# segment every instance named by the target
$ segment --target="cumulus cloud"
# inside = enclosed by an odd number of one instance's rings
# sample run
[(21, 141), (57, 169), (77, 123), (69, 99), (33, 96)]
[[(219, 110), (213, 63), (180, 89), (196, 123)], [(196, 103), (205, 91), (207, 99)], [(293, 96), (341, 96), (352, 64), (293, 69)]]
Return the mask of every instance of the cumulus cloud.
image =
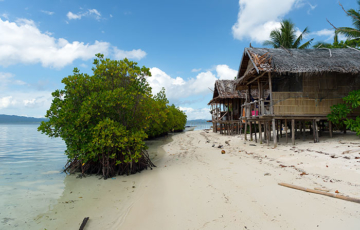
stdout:
[(88, 9), (88, 10), (84, 12), (74, 13), (73, 14), (70, 10), (67, 14), (67, 18), (70, 20), (74, 20), (81, 19), (83, 17), (89, 16), (93, 17), (97, 20), (99, 20), (101, 19), (101, 15), (99, 11), (95, 9)]
[[(40, 63), (45, 67), (61, 68), (72, 63), (75, 59), (87, 60), (94, 58), (94, 54), (98, 53), (102, 53), (106, 56), (119, 49), (112, 47), (109, 42), (96, 41), (92, 44), (76, 41), (70, 42), (63, 38), (57, 38), (53, 37), (47, 32), (43, 33), (40, 31), (32, 20), (23, 19), (19, 19), (15, 22), (3, 21), (0, 18), (0, 30), (3, 36), (0, 36), (0, 65), (7, 66), (19, 63), (32, 64)], [(134, 50), (132, 51), (122, 51), (123, 54), (129, 52), (127, 57), (139, 59), (143, 58), (147, 54), (141, 50)], [(114, 55), (119, 55), (116, 51)]]
[(309, 3), (311, 10), (315, 9), (316, 6), (310, 4), (309, 2), (301, 0), (239, 0), (239, 10), (237, 22), (233, 25), (232, 30), (233, 35), (235, 39), (242, 40), (246, 38), (259, 43), (269, 39), (270, 31), (280, 27), (280, 22), (283, 16), (289, 13), (292, 9), (296, 8), (300, 8)]
[(9, 17), (9, 15), (5, 13), (4, 13), (0, 15), (2, 16), (0, 17), (2, 17), (6, 19), (10, 18)]
[(233, 79), (237, 76), (237, 72), (239, 72), (235, 70), (230, 68), (229, 66), (225, 65), (217, 65), (216, 68), (217, 76), (218, 76), (220, 80), (235, 80)]
[(6, 97), (0, 97), (0, 109), (2, 109), (12, 106), (16, 104), (16, 100), (13, 99), (12, 96), (8, 96)]
[(237, 71), (232, 69), (226, 65), (217, 65), (215, 68), (216, 75), (211, 71), (207, 71), (198, 73), (196, 77), (185, 80), (180, 77), (172, 77), (167, 74), (163, 71), (155, 67), (150, 69), (152, 76), (147, 79), (151, 87), (154, 94), (158, 93), (164, 86), (168, 99), (173, 100), (177, 100), (185, 98), (192, 96), (201, 95), (207, 95), (212, 93), (209, 89), (213, 89), (215, 81), (219, 79), (223, 80), (228, 79), (233, 79), (237, 75)]
[(208, 87), (212, 88), (215, 81), (217, 79), (213, 73), (209, 71), (199, 73), (195, 78), (191, 78), (186, 81), (180, 77), (173, 78), (168, 75), (164, 72), (158, 68), (155, 67), (150, 69), (152, 76), (148, 78), (148, 81), (153, 90), (152, 90), (154, 94), (158, 93), (163, 87), (165, 87), (167, 96), (169, 100), (176, 99), (185, 98), (194, 95), (203, 95), (209, 93), (210, 91)]
[(135, 59), (139, 60), (145, 57), (147, 54), (146, 52), (140, 49), (134, 50), (136, 49), (129, 51), (119, 50), (119, 49), (115, 47), (114, 50), (114, 55), (115, 59), (122, 59), (126, 58), (131, 59)]
[(211, 117), (209, 108), (204, 108), (196, 109), (189, 107), (179, 107), (180, 109), (186, 113), (187, 117), (188, 120), (203, 119), (210, 119)]

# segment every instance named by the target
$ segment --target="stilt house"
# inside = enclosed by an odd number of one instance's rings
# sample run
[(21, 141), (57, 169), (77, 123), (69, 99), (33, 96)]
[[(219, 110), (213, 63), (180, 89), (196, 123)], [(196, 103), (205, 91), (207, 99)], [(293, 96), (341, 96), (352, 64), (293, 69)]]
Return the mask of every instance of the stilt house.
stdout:
[[(282, 127), (284, 127), (287, 141), (287, 127), (291, 125), (292, 141), (295, 145), (295, 129), (298, 128), (305, 136), (305, 121), (311, 121), (314, 141), (318, 142), (318, 125), (327, 122), (327, 116), (330, 112), (330, 107), (335, 104), (342, 103), (342, 98), (351, 91), (360, 89), (360, 51), (352, 48), (338, 49), (290, 49), (245, 48), (235, 83), (237, 91), (247, 89), (250, 94), (256, 88), (260, 94), (260, 99), (255, 101), (247, 101), (241, 105), (245, 112), (240, 120), (244, 120), (250, 130), (250, 138), (253, 139), (252, 130), (258, 130), (259, 141), (262, 142), (263, 137), (269, 142), (271, 134), (270, 127), (272, 127), (274, 145), (277, 146), (278, 132), (282, 137)], [(328, 123), (329, 131), (332, 136), (332, 124)], [(264, 95), (264, 90), (269, 90), (269, 96)]]
[(212, 115), (213, 131), (215, 132), (220, 131), (220, 133), (230, 134), (239, 132), (240, 126), (240, 121), (239, 119), (241, 115), (240, 113), (241, 105), (245, 103), (246, 94), (244, 91), (240, 91), (236, 90), (235, 80), (217, 80), (214, 85), (213, 98), (208, 104), (210, 107), (210, 112)]

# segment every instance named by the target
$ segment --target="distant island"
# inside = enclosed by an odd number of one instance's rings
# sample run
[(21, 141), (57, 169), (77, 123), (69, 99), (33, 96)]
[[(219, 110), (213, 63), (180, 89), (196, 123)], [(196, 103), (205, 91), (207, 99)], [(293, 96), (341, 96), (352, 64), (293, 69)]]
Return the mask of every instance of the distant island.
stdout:
[(47, 121), (47, 119), (46, 118), (42, 118), (26, 117), (22, 116), (10, 115), (0, 114), (0, 124), (15, 124), (20, 123), (18, 124), (31, 123), (39, 123), (42, 121)]

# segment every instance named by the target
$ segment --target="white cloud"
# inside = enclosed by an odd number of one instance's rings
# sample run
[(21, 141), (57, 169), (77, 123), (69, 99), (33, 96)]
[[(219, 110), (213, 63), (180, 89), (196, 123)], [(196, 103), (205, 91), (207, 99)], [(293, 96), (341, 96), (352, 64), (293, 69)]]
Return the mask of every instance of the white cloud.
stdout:
[(8, 96), (6, 97), (0, 97), (0, 109), (3, 109), (16, 104), (16, 100), (14, 100), (13, 101), (12, 96)]
[(134, 50), (136, 49), (129, 51), (119, 50), (118, 48), (114, 47), (114, 55), (115, 59), (122, 59), (126, 58), (131, 59), (137, 59), (139, 60), (145, 57), (147, 54), (146, 52), (140, 49)]
[(264, 41), (269, 39), (269, 35), (272, 30), (280, 27), (281, 18), (289, 12), (290, 12), (293, 7), (302, 7), (299, 4), (303, 1), (295, 0), (239, 0), (240, 9), (238, 14), (238, 18), (237, 22), (233, 25), (232, 30), (233, 35), (235, 39), (243, 40), (244, 38), (248, 38), (252, 41), (261, 43)]
[(191, 78), (186, 80), (180, 77), (173, 78), (158, 68), (155, 67), (150, 69), (152, 76), (148, 78), (148, 81), (153, 90), (152, 89), (153, 94), (158, 93), (162, 87), (165, 87), (168, 99), (172, 100), (179, 100), (179, 99), (197, 95), (204, 95), (211, 94), (211, 92), (208, 88), (213, 89), (215, 81), (219, 79), (233, 79), (237, 75), (237, 71), (230, 68), (226, 65), (218, 65), (215, 67), (216, 73), (216, 77), (213, 72), (209, 71), (199, 73), (195, 78)]
[(203, 69), (201, 68), (195, 69), (195, 68), (190, 71), (192, 72), (199, 72)]
[(8, 85), (26, 85), (26, 83), (20, 80), (13, 80), (14, 75), (10, 73), (6, 73), (0, 72), (0, 89), (2, 90), (6, 89)]
[(50, 11), (41, 10), (41, 12), (46, 14), (48, 15), (52, 15), (55, 13)]
[(216, 68), (217, 76), (218, 76), (220, 80), (234, 80), (234, 79), (237, 75), (238, 71), (232, 69), (227, 65), (217, 65)]
[(69, 11), (67, 14), (68, 19), (71, 20), (75, 20), (83, 18), (81, 17), (91, 16), (95, 18), (96, 20), (100, 20), (101, 19), (101, 15), (99, 11), (95, 9), (88, 9), (88, 10), (84, 12), (80, 12), (76, 14)]
[(0, 18), (0, 30), (3, 36), (0, 36), (0, 65), (7, 66), (19, 63), (32, 64), (40, 63), (45, 67), (61, 68), (72, 63), (75, 59), (88, 60), (94, 57), (95, 53), (102, 53), (106, 56), (113, 53), (115, 51), (120, 51), (114, 53), (116, 57), (122, 54), (126, 55), (130, 58), (142, 59), (147, 53), (141, 50), (123, 51), (111, 46), (108, 42), (95, 41), (93, 44), (87, 44), (77, 41), (71, 43), (62, 37), (57, 39), (53, 37), (47, 32), (43, 33), (38, 29), (32, 20), (20, 19), (15, 22), (3, 21)]
[(2, 17), (6, 19), (10, 18), (9, 17), (9, 15), (5, 13), (4, 13), (0, 15), (2, 16), (0, 17)]
[(209, 110), (210, 112), (209, 108), (204, 108), (196, 109), (189, 107), (179, 107), (180, 109), (181, 110), (185, 112), (187, 116), (187, 120), (204, 119), (210, 119), (211, 116)]
[(110, 14), (110, 18), (114, 17), (112, 16), (114, 15)]

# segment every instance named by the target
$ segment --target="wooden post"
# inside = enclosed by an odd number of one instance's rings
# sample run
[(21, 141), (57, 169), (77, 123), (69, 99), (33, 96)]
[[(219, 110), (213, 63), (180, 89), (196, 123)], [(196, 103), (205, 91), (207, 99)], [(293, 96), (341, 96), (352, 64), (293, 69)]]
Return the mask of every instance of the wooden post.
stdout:
[(292, 119), (291, 124), (292, 128), (291, 126), (292, 138), (292, 144), (295, 145), (295, 121), (296, 120)]
[(273, 117), (272, 122), (273, 137), (274, 144), (274, 148), (278, 147), (277, 146), (277, 138), (276, 127), (275, 122), (276, 124), (276, 121)]
[(270, 112), (273, 116), (274, 112), (273, 107), (273, 103), (272, 88), (271, 74), (270, 72), (268, 73), (269, 79), (269, 84), (270, 100)]
[(343, 129), (343, 133), (346, 134), (346, 125), (344, 123)]
[(317, 122), (315, 119), (315, 128), (316, 142), (319, 142), (319, 134)]
[(256, 120), (254, 123), (254, 131), (255, 141), (257, 144), (257, 138), (256, 125)]
[(283, 120), (280, 120), (280, 138), (282, 138), (282, 132), (283, 134), (282, 130), (283, 124)]
[(285, 131), (286, 139), (286, 143), (288, 143), (288, 128), (287, 119), (285, 119)]
[(315, 131), (316, 133), (315, 129), (316, 131), (315, 124), (316, 123), (315, 120), (313, 120), (312, 124), (313, 122), (313, 133), (314, 143), (316, 143), (316, 134)]
[(270, 137), (270, 133), (269, 129), (270, 131), (269, 122), (268, 121), (264, 122), (266, 123), (266, 134), (267, 132), (266, 136), (267, 140), (267, 145), (269, 146)]
[(333, 136), (333, 132), (332, 123), (333, 122), (329, 121), (329, 128), (330, 138), (334, 137)]
[(261, 145), (262, 143), (262, 134), (261, 123), (259, 119), (258, 123), (259, 133), (259, 141)]
[(244, 134), (245, 138), (244, 138), (247, 142), (247, 121), (245, 117), (245, 123), (244, 130)]
[(252, 128), (252, 121), (249, 121), (249, 125), (250, 137), (250, 141), (253, 141)]
[(303, 141), (305, 141), (305, 121), (302, 121), (302, 129)]

